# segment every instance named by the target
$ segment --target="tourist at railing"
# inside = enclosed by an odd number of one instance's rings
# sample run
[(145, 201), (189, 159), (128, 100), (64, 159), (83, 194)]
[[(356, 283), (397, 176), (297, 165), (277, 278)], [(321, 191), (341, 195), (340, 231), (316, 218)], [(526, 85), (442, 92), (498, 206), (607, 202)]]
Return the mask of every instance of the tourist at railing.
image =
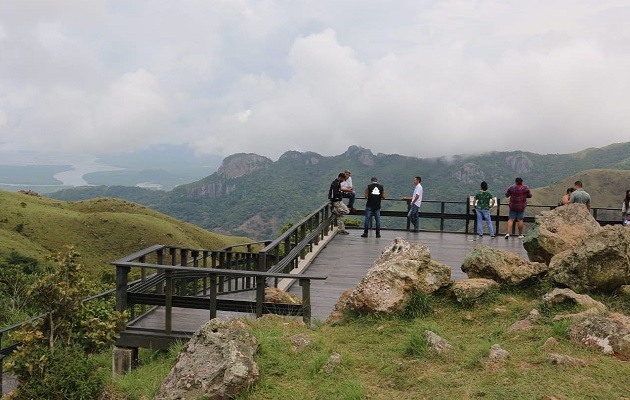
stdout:
[(622, 217), (623, 225), (625, 226), (629, 226), (630, 224), (630, 190), (626, 190), (625, 197), (622, 203)]
[(569, 203), (571, 193), (575, 191), (575, 188), (573, 187), (569, 187), (568, 189), (567, 187), (566, 193), (561, 199), (561, 200), (558, 204), (558, 206), (561, 206)]
[(332, 206), (332, 211), (334, 218), (334, 222), (338, 227), (338, 233), (346, 235), (350, 233), (345, 230), (344, 215), (349, 213), (348, 207), (344, 204), (342, 200), (341, 183), (346, 180), (346, 176), (343, 172), (338, 174), (338, 177), (334, 180), (332, 182), (329, 189), (328, 198), (330, 199)]
[(408, 218), (414, 227), (414, 232), (419, 232), (419, 210), (422, 202), (423, 194), (423, 188), (421, 184), (421, 177), (417, 175), (414, 179), (414, 191), (411, 197), (403, 197), (402, 200), (406, 200), (411, 201), (411, 206), (408, 213)]
[(521, 177), (517, 177), (514, 184), (513, 184), (505, 191), (505, 197), (509, 197), (509, 212), (505, 239), (509, 239), (513, 226), (514, 220), (517, 219), (517, 226), (520, 240), (523, 238), (524, 217), (527, 204), (527, 199), (532, 197), (531, 191), (527, 186), (523, 184), (523, 180)]
[(344, 173), (346, 178), (341, 184), (341, 189), (340, 187), (341, 193), (343, 198), (348, 198), (349, 200), (347, 207), (349, 208), (349, 212), (353, 213), (357, 210), (354, 207), (355, 200), (356, 196), (354, 189), (351, 175), (351, 171), (345, 169)]
[(374, 215), (375, 222), (376, 238), (381, 238), (380, 232), (381, 224), (380, 218), (381, 200), (385, 198), (385, 191), (383, 186), (377, 182), (377, 178), (372, 176), (371, 183), (366, 187), (365, 194), (365, 198), (367, 199), (365, 208), (364, 231), (361, 237), (367, 238), (368, 236), (369, 225), (371, 221), (371, 216)]
[(483, 181), (480, 185), (480, 190), (475, 194), (474, 199), (473, 208), (476, 212), (478, 234), (481, 239), (483, 236), (483, 220), (485, 219), (488, 227), (488, 231), (492, 239), (496, 237), (494, 232), (490, 215), (490, 210), (494, 205), (495, 200), (493, 194), (488, 189), (487, 182)]
[(591, 198), (589, 193), (584, 190), (583, 187), (582, 182), (578, 180), (575, 183), (575, 191), (571, 193), (569, 201), (571, 203), (585, 204), (588, 210), (590, 211), (590, 202)]

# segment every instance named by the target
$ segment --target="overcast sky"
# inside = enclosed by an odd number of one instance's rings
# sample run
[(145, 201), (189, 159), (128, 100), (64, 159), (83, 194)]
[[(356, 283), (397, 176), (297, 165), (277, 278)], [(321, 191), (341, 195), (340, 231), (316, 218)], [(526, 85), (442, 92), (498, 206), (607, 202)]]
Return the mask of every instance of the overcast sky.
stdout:
[(0, 150), (72, 151), (95, 154), (141, 148), (157, 143), (188, 143), (198, 152), (225, 156), (239, 152), (252, 152), (275, 159), (287, 150), (312, 151), (325, 155), (342, 154), (350, 144), (368, 148), (375, 153), (395, 153), (422, 158), (499, 150), (522, 150), (540, 153), (568, 153), (630, 140), (630, 0), (451, 0), (263, 1), (235, 0), (1, 0), (0, 5)]

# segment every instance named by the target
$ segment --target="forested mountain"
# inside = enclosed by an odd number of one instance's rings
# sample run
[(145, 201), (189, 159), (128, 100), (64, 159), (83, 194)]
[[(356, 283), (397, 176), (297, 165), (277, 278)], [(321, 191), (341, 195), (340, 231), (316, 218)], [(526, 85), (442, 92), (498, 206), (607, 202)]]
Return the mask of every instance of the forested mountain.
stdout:
[[(117, 197), (136, 202), (156, 210), (213, 231), (259, 238), (270, 238), (277, 234), (286, 223), (295, 221), (326, 201), (330, 182), (345, 169), (351, 170), (355, 189), (360, 197), (371, 176), (376, 176), (385, 187), (389, 199), (410, 195), (413, 189), (412, 177), (420, 175), (425, 191), (425, 199), (459, 201), (477, 190), (482, 179), (487, 181), (491, 190), (501, 198), (505, 189), (520, 175), (531, 188), (551, 186), (545, 192), (549, 198), (560, 198), (566, 188), (566, 179), (582, 179), (588, 191), (589, 186), (600, 186), (598, 174), (583, 172), (591, 169), (630, 170), (630, 142), (598, 148), (592, 148), (570, 154), (540, 154), (515, 151), (423, 159), (392, 154), (374, 154), (368, 149), (352, 146), (340, 155), (327, 157), (316, 153), (288, 151), (276, 161), (254, 154), (237, 154), (226, 157), (217, 172), (196, 182), (179, 186), (168, 192), (164, 192), (128, 187), (86, 187), (64, 190), (51, 194), (53, 198), (72, 201), (98, 197)], [(593, 196), (593, 207), (617, 207), (630, 182), (625, 185), (611, 182), (605, 196)]]

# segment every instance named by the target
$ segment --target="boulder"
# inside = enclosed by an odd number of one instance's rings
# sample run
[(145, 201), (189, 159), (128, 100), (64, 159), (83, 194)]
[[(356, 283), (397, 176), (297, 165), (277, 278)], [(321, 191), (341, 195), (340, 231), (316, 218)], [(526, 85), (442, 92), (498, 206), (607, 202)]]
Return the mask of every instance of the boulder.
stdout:
[(162, 383), (154, 400), (221, 399), (234, 398), (251, 385), (258, 379), (259, 373), (257, 365), (253, 357), (258, 347), (258, 340), (249, 333), (246, 325), (241, 321), (235, 319), (228, 321), (217, 319), (212, 319), (196, 331), (178, 356), (175, 365)]
[(568, 204), (549, 211), (544, 211), (535, 217), (535, 224), (523, 240), (523, 245), (528, 254), (529, 260), (549, 264), (553, 256), (562, 252), (579, 246), (582, 238), (599, 231), (601, 227), (586, 208), (581, 204)]
[(460, 269), (471, 278), (486, 278), (491, 279), (501, 284), (513, 285), (518, 285), (524, 283), (534, 277), (542, 275), (547, 272), (548, 268), (547, 264), (536, 262), (532, 262), (525, 260), (518, 255), (514, 253), (492, 248), (482, 244), (477, 244), (466, 256)]
[(481, 297), (492, 289), (498, 289), (499, 285), (496, 281), (490, 279), (480, 278), (474, 278), (470, 279), (465, 279), (457, 281), (453, 284), (452, 289), (457, 301), (461, 303), (466, 303), (473, 302)]
[(577, 304), (584, 308), (588, 308), (589, 309), (594, 308), (604, 312), (608, 308), (602, 303), (593, 299), (593, 298), (587, 295), (579, 294), (575, 293), (573, 290), (565, 288), (556, 288), (542, 296), (542, 300), (547, 306), (551, 306), (569, 301)]
[(582, 239), (581, 245), (573, 249), (567, 250), (554, 256), (549, 265), (550, 269), (549, 275), (555, 282), (577, 291), (594, 291), (611, 292), (630, 282), (630, 230), (620, 225), (613, 226), (609, 225)]
[(449, 352), (454, 349), (453, 346), (440, 336), (433, 332), (429, 330), (425, 330), (424, 332), (428, 345), (432, 352), (437, 354), (441, 354)]
[(626, 358), (630, 358), (630, 317), (617, 313), (613, 313), (606, 317), (597, 317), (589, 318), (569, 328), (569, 335), (572, 340), (587, 345), (599, 347), (604, 354), (614, 354)]
[(549, 353), (547, 359), (550, 364), (558, 365), (573, 366), (585, 366), (586, 362), (580, 359), (576, 358), (566, 355), (554, 353)]
[(271, 303), (278, 304), (302, 304), (302, 301), (299, 297), (292, 293), (290, 293), (274, 287), (265, 287), (265, 301)]
[(420, 243), (411, 244), (400, 238), (396, 238), (392, 243), (388, 245), (365, 276), (348, 296), (344, 296), (337, 304), (334, 312), (342, 313), (346, 310), (351, 310), (363, 314), (376, 313), (393, 314), (403, 311), (407, 305), (413, 293), (419, 291), (429, 294), (451, 283), (451, 271), (450, 266), (431, 260), (429, 248)]

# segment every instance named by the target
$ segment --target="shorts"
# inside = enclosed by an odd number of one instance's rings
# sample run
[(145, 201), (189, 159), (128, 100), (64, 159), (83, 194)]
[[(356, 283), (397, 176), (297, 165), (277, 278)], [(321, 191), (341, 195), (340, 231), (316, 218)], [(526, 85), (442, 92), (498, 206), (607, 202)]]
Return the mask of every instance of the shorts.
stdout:
[(515, 220), (513, 219), (522, 220), (524, 219), (524, 216), (525, 210), (520, 211), (516, 211), (510, 210), (509, 213), (509, 219)]

